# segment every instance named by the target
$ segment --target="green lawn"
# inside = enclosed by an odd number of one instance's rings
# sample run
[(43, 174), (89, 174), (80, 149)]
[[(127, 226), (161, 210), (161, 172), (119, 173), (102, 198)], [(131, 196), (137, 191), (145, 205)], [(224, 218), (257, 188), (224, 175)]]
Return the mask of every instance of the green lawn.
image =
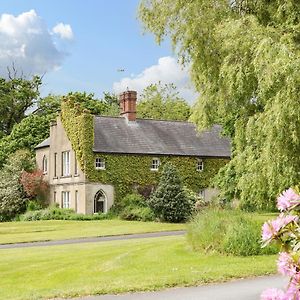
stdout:
[(21, 249), (10, 249), (0, 250), (0, 299), (46, 299), (56, 297), (73, 297), (81, 295), (112, 293), (140, 290), (151, 290), (174, 286), (194, 285), (212, 282), (229, 280), (235, 278), (261, 275), (275, 272), (275, 256), (237, 257), (214, 255), (207, 255), (190, 251), (184, 237), (164, 237), (139, 240), (121, 241), (114, 241), (99, 244), (95, 243)]
[(173, 230), (180, 230), (186, 228), (185, 224), (176, 224), (152, 222), (123, 221), (116, 219), (111, 220), (91, 221), (61, 221), (57, 220), (25, 222), (14, 222), (0, 223), (0, 244), (9, 243), (26, 242), (35, 241), (52, 240), (67, 239), (83, 237), (92, 237), (113, 235), (138, 233), (153, 232)]

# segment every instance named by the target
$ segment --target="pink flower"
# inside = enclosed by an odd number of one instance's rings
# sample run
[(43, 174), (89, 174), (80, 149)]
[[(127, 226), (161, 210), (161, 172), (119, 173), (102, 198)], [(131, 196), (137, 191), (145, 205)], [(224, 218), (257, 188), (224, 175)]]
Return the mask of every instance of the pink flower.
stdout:
[(289, 188), (289, 189), (283, 192), (277, 199), (277, 208), (281, 211), (283, 211), (297, 204), (300, 204), (300, 196), (291, 188)]
[(294, 276), (296, 273), (297, 275), (297, 268), (298, 268), (297, 264), (290, 255), (286, 252), (281, 252), (280, 254), (279, 252), (279, 257), (277, 261), (278, 272), (282, 274), (283, 275)]
[(300, 300), (300, 274), (295, 274), (291, 279), (290, 283), (283, 299), (284, 300)]
[(262, 227), (262, 241), (264, 242), (268, 241), (277, 236), (280, 230), (290, 223), (298, 220), (298, 217), (297, 216), (293, 216), (291, 215), (285, 216), (282, 214), (281, 214), (274, 220), (265, 222)]
[(274, 288), (272, 288), (264, 291), (261, 295), (261, 300), (285, 300), (284, 296), (284, 292), (282, 290)]

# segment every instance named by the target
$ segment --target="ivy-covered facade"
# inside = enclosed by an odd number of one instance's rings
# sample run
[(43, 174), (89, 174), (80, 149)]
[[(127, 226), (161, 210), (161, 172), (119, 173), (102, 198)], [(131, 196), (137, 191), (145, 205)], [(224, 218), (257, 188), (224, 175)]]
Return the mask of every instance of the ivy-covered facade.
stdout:
[[(50, 202), (56, 202), (63, 207), (70, 207), (81, 213), (106, 212), (113, 204), (117, 204), (126, 194), (136, 191), (147, 196), (156, 185), (159, 180), (163, 165), (167, 162), (171, 162), (177, 167), (186, 187), (198, 193), (206, 191), (208, 196), (212, 196), (216, 192), (209, 188), (211, 179), (217, 174), (218, 170), (229, 161), (230, 153), (229, 141), (221, 137), (217, 137), (215, 133), (208, 133), (203, 138), (209, 140), (202, 146), (211, 149), (211, 153), (198, 155), (197, 143), (192, 140), (202, 138), (189, 133), (193, 125), (187, 122), (182, 122), (146, 120), (135, 120), (135, 99), (130, 103), (132, 94), (125, 94), (126, 98), (121, 105), (123, 116), (116, 118), (94, 116), (82, 108), (70, 97), (63, 102), (60, 116), (56, 123), (52, 124), (50, 132), (50, 138), (36, 148), (37, 162), (42, 170), (46, 158), (48, 161), (45, 176), (50, 182)], [(192, 138), (190, 145), (183, 139)]]

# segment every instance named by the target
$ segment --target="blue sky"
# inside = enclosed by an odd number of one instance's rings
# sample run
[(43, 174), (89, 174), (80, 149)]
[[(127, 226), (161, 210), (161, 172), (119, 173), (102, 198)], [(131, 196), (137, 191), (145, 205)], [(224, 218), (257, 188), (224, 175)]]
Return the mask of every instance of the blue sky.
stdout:
[[(165, 83), (174, 82), (184, 97), (190, 98), (194, 95), (190, 90), (187, 68), (183, 70), (177, 64), (176, 59), (172, 53), (170, 44), (166, 42), (162, 45), (157, 45), (152, 34), (148, 33), (144, 35), (142, 25), (137, 17), (138, 0), (59, 0), (25, 0), (2, 0), (0, 11), (0, 74), (6, 71), (5, 64), (10, 65), (12, 60), (26, 74), (45, 73), (43, 80), (42, 94), (45, 95), (49, 93), (64, 94), (70, 91), (81, 91), (94, 92), (97, 96), (101, 96), (103, 91), (112, 91), (117, 93), (128, 87), (140, 91), (147, 85), (159, 80)], [(126, 69), (118, 73), (117, 69)]]

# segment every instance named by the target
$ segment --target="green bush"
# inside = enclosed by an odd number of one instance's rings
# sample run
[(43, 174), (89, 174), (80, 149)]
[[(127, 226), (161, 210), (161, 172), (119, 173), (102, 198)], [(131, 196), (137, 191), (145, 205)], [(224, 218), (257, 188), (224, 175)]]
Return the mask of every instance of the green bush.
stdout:
[(145, 221), (153, 221), (155, 218), (154, 214), (150, 208), (148, 207), (126, 207), (121, 211), (119, 215), (121, 219), (126, 220)]
[(127, 194), (122, 200), (120, 204), (120, 206), (119, 217), (124, 220), (148, 221), (152, 221), (156, 218), (155, 217), (152, 211), (147, 205), (145, 201), (144, 197), (138, 194)]
[(28, 211), (17, 218), (17, 220), (22, 221), (26, 221), (49, 220), (98, 220), (109, 219), (113, 217), (111, 213), (103, 214), (95, 214), (91, 215), (79, 214), (75, 213), (74, 210), (70, 209), (66, 209), (55, 207), (50, 207), (45, 209), (32, 211)]
[(126, 208), (127, 207), (146, 207), (147, 205), (143, 196), (139, 194), (133, 193), (134, 194), (129, 194), (124, 197), (121, 201), (120, 205), (122, 209)]
[(42, 206), (40, 202), (38, 201), (33, 200), (29, 200), (26, 204), (26, 211), (32, 211), (41, 210), (42, 208)]
[(156, 217), (162, 221), (173, 222), (184, 222), (189, 218), (193, 211), (194, 202), (193, 204), (190, 198), (187, 194), (183, 187), (181, 179), (177, 170), (171, 163), (167, 163), (164, 167), (160, 181), (157, 188), (148, 200), (149, 207), (152, 209)]
[(251, 219), (250, 216), (240, 211), (232, 210), (206, 209), (194, 217), (188, 227), (188, 231), (187, 238), (193, 249), (208, 252), (217, 252), (223, 254), (227, 254), (241, 256), (245, 256), (267, 254), (275, 254), (279, 250), (275, 247), (261, 248), (261, 222)]

